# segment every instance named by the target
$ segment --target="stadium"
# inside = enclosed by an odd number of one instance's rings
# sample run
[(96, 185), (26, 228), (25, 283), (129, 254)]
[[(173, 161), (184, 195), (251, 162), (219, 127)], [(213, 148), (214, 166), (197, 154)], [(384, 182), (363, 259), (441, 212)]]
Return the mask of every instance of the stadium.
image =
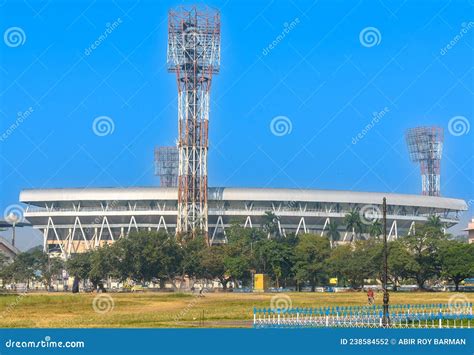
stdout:
[[(225, 243), (225, 230), (233, 223), (238, 222), (248, 228), (261, 228), (263, 214), (269, 210), (280, 218), (277, 223), (282, 235), (308, 233), (316, 233), (324, 235), (328, 223), (334, 221), (340, 226), (341, 242), (348, 242), (352, 233), (345, 231), (344, 218), (352, 209), (361, 212), (361, 220), (368, 224), (375, 218), (380, 217), (382, 198), (387, 197), (388, 239), (394, 239), (413, 232), (415, 223), (424, 224), (432, 214), (440, 216), (441, 222), (448, 227), (455, 225), (461, 212), (468, 208), (463, 200), (431, 196), (365, 192), (317, 190), (278, 189), (258, 188), (209, 188), (209, 236), (211, 243)], [(112, 242), (135, 230), (146, 230), (175, 232), (176, 228), (177, 214), (177, 189), (162, 187), (144, 187), (138, 188), (41, 189), (21, 191), (20, 201), (26, 204), (25, 218), (43, 233), (44, 241), (44, 250), (67, 257), (72, 254)]]
[(387, 231), (389, 240), (413, 233), (416, 223), (424, 223), (433, 215), (438, 216), (445, 229), (455, 225), (461, 212), (468, 209), (463, 200), (440, 197), (440, 166), (443, 144), (443, 130), (438, 127), (417, 127), (408, 131), (406, 138), (411, 160), (420, 165), (422, 181), (422, 195), (409, 195), (389, 193), (296, 189), (209, 187), (207, 170), (209, 115), (211, 81), (220, 68), (220, 15), (218, 11), (193, 7), (189, 9), (181, 8), (169, 11), (167, 60), (169, 72), (176, 75), (178, 92), (177, 112), (179, 117), (176, 147), (160, 147), (155, 151), (156, 174), (160, 177), (161, 187), (62, 189), (39, 189), (25, 190), (20, 193), (20, 201), (27, 206), (23, 217), (43, 233), (43, 250), (65, 257), (112, 242), (134, 231), (147, 230), (187, 233), (194, 237), (198, 232), (204, 232), (210, 244), (225, 243), (227, 227), (237, 222), (247, 228), (258, 228), (262, 226), (266, 212), (272, 212), (281, 235), (308, 233), (325, 234), (328, 224), (334, 222), (339, 226), (342, 243), (353, 239), (353, 231), (345, 229), (344, 218), (348, 213), (358, 211), (362, 223), (369, 225), (382, 216), (382, 199), (387, 198)]

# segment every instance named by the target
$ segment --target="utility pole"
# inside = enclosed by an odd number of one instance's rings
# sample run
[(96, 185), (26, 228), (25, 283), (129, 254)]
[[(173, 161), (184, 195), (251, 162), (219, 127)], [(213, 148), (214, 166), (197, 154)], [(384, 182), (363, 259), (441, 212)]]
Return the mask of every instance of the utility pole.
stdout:
[(15, 246), (16, 234), (16, 225), (22, 221), (22, 216), (21, 218), (18, 214), (11, 212), (13, 213), (8, 214), (5, 219), (7, 223), (8, 223), (11, 225), (12, 229), (12, 243), (11, 241), (12, 246)]
[(384, 328), (388, 327), (390, 326), (389, 309), (389, 294), (387, 288), (388, 263), (388, 259), (387, 236), (387, 208), (386, 199), (384, 196), (383, 201), (383, 278), (382, 282), (383, 292), (383, 311), (382, 324)]
[(13, 222), (12, 227), (12, 246), (15, 246), (16, 232), (16, 224), (17, 223)]

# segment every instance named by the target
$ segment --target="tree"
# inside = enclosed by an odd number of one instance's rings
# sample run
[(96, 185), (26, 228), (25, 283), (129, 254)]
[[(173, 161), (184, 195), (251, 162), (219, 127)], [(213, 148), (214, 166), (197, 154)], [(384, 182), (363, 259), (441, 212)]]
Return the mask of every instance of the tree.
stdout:
[(458, 291), (460, 282), (474, 274), (474, 244), (469, 244), (451, 240), (447, 240), (442, 243), (439, 251), (441, 260), (441, 275), (446, 279), (455, 283), (455, 291)]
[(239, 281), (245, 282), (250, 281), (251, 277), (250, 271), (252, 263), (253, 242), (257, 236), (253, 233), (252, 229), (246, 229), (234, 224), (229, 230), (227, 234), (228, 236), (228, 242), (225, 249), (224, 263), (227, 273), (234, 283), (234, 284), (238, 285)]
[(292, 272), (292, 252), (291, 241), (270, 239), (265, 239), (255, 243), (255, 251), (254, 255), (256, 268), (257, 272), (269, 274), (276, 283), (276, 287), (280, 287), (281, 281), (288, 278)]
[(360, 216), (358, 211), (352, 210), (346, 214), (344, 221), (346, 225), (346, 230), (351, 230), (352, 232), (351, 241), (355, 241), (357, 235), (360, 235), (363, 231), (363, 225), (361, 221)]
[(339, 225), (338, 226), (337, 222), (329, 222), (327, 226), (327, 234), (329, 238), (331, 247), (333, 247), (334, 243), (334, 241), (338, 241), (340, 238), (340, 234), (339, 229), (338, 231)]
[(383, 273), (383, 267), (382, 259), (383, 245), (380, 240), (372, 239), (359, 241), (354, 245), (352, 262), (351, 266), (357, 270), (361, 275), (363, 277), (362, 282), (363, 285), (364, 279), (372, 279), (377, 278), (381, 281)]
[(62, 272), (64, 268), (64, 262), (59, 258), (51, 257), (46, 253), (40, 250), (34, 251), (34, 256), (37, 260), (37, 264), (40, 272), (40, 278), (42, 282), (47, 290), (51, 290), (52, 286), (51, 285), (53, 278), (57, 279), (62, 276)]
[(2, 288), (5, 287), (5, 283), (10, 280), (11, 280), (12, 276), (12, 270), (10, 260), (7, 256), (1, 253), (0, 254), (0, 278), (2, 281)]
[(301, 236), (297, 245), (296, 245), (294, 258), (295, 260), (294, 269), (296, 277), (300, 284), (309, 281), (312, 291), (314, 291), (317, 284), (325, 282), (328, 278), (328, 269), (327, 260), (330, 254), (330, 244), (329, 239), (312, 234), (306, 234)]
[(5, 254), (0, 253), (0, 269), (1, 271), (2, 267), (6, 265), (9, 259), (7, 258)]
[(122, 238), (115, 242), (112, 246), (113, 251), (112, 251), (114, 262), (114, 268), (113, 272), (120, 281), (123, 282), (129, 278), (135, 280), (141, 281), (143, 279), (143, 275), (140, 272), (140, 258), (137, 254), (141, 253), (138, 249), (139, 243), (132, 241), (129, 237)]
[(434, 277), (439, 276), (441, 269), (439, 250), (441, 243), (446, 238), (442, 232), (436, 228), (430, 225), (425, 225), (423, 226), (417, 226), (415, 234), (404, 238), (407, 248), (413, 257), (415, 262), (412, 269), (410, 270), (410, 274), (416, 281), (418, 286), (424, 290), (426, 281)]
[(413, 273), (417, 266), (416, 262), (413, 256), (411, 255), (406, 246), (406, 242), (402, 239), (397, 239), (399, 240), (392, 241), (388, 243), (388, 277), (392, 282), (394, 291), (396, 291), (398, 286), (402, 280), (410, 277)]
[(30, 281), (36, 278), (39, 267), (39, 261), (37, 257), (34, 253), (24, 252), (17, 255), (12, 263), (5, 268), (4, 272), (4, 276), (7, 280), (15, 282), (26, 282), (28, 289)]
[(151, 236), (157, 239), (155, 243), (157, 251), (149, 260), (153, 262), (158, 261), (158, 271), (157, 275), (160, 279), (165, 278), (176, 288), (174, 281), (175, 278), (181, 276), (183, 257), (183, 250), (174, 237), (164, 233), (152, 233)]
[(186, 242), (182, 243), (183, 260), (181, 264), (181, 270), (183, 277), (186, 275), (192, 280), (192, 286), (193, 288), (196, 279), (203, 275), (202, 265), (200, 259), (200, 254), (204, 249), (208, 248), (205, 239), (201, 236), (195, 237), (197, 238), (187, 240)]
[(381, 222), (377, 219), (376, 220), (375, 219), (371, 225), (370, 223), (369, 230), (369, 235), (372, 237), (378, 238), (382, 233), (382, 226)]
[(364, 280), (376, 277), (380, 278), (381, 272), (381, 243), (375, 240), (368, 240), (366, 241), (357, 241), (353, 244), (338, 246), (332, 250), (331, 255), (328, 261), (330, 271), (343, 281), (348, 282), (351, 287), (357, 289), (364, 285)]
[(83, 253), (73, 254), (66, 262), (66, 268), (69, 274), (74, 277), (74, 285), (78, 285), (80, 280), (84, 281), (88, 279), (91, 266), (91, 252), (87, 252)]
[(183, 252), (173, 236), (163, 232), (159, 232), (139, 231), (141, 232), (132, 233), (126, 238), (122, 238), (113, 245), (114, 253), (118, 259), (116, 272), (122, 280), (130, 278), (137, 282), (145, 283), (155, 278), (162, 280), (169, 280), (175, 288), (174, 278), (181, 275), (182, 269), (181, 265)]
[[(177, 243), (174, 236), (161, 232), (140, 231), (131, 234), (126, 238), (122, 238), (110, 246), (105, 246), (89, 252), (75, 255), (68, 260), (67, 267), (70, 274), (74, 276), (76, 280), (90, 280), (95, 288), (99, 287), (103, 290), (103, 282), (111, 276), (123, 281), (130, 278), (134, 281), (144, 283), (158, 278), (162, 284), (168, 279), (176, 289), (174, 282), (175, 278), (183, 275), (183, 258), (184, 248)], [(196, 264), (197, 256), (190, 254), (187, 269), (191, 263)]]
[(333, 276), (338, 277), (338, 283), (345, 286), (350, 276), (347, 261), (352, 258), (352, 246), (348, 244), (343, 245), (339, 245), (332, 249), (331, 254), (328, 260), (329, 269)]
[(228, 255), (224, 257), (224, 266), (227, 274), (234, 283), (236, 285), (238, 285), (239, 280), (245, 281), (250, 279), (249, 264), (248, 258), (246, 256), (238, 254), (231, 254), (233, 255)]
[(0, 273), (7, 264), (9, 260), (9, 258), (5, 255), (2, 253), (0, 253)]
[(204, 249), (199, 253), (199, 257), (201, 261), (202, 269), (202, 275), (205, 279), (212, 280), (217, 278), (221, 283), (224, 290), (227, 289), (227, 285), (231, 278), (227, 275), (226, 271), (226, 267), (224, 261), (226, 255), (225, 252), (226, 245), (216, 245)]
[(426, 226), (426, 227), (431, 228), (439, 232), (441, 232), (443, 227), (443, 225), (441, 221), (439, 216), (435, 215), (430, 215), (427, 221)]
[(90, 254), (90, 269), (88, 275), (89, 280), (92, 282), (94, 290), (98, 287), (101, 291), (105, 291), (103, 284), (105, 280), (115, 272), (117, 264), (116, 256), (114, 252), (115, 248), (109, 245), (106, 245), (102, 247), (94, 250)]
[(262, 217), (262, 228), (265, 233), (267, 233), (267, 237), (269, 238), (274, 237), (280, 237), (280, 230), (279, 225), (280, 217), (276, 216), (273, 212), (269, 211), (266, 211), (264, 215)]

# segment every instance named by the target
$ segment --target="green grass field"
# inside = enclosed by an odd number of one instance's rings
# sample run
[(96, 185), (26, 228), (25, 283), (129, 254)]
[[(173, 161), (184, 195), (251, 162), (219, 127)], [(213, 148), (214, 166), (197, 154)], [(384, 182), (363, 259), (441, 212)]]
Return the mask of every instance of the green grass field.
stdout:
[[(23, 327), (30, 328), (39, 327), (54, 328), (83, 327), (88, 328), (105, 327), (247, 327), (251, 325), (253, 307), (270, 307), (272, 297), (286, 297), (279, 294), (206, 293), (204, 297), (180, 293), (150, 293), (115, 293), (99, 294), (34, 293), (23, 295), (0, 295), (0, 327)], [(365, 305), (367, 301), (364, 293), (355, 292), (351, 293), (286, 293), (293, 307), (311, 307), (345, 305)], [(439, 293), (416, 292), (412, 293), (391, 293), (390, 298), (391, 303), (398, 304), (446, 303), (454, 293)], [(474, 295), (466, 294), (456, 294), (472, 302)], [(383, 301), (380, 293), (375, 296), (377, 305)], [(94, 310), (94, 300), (95, 296), (104, 298), (96, 299), (95, 308), (105, 312), (101, 313)], [(288, 302), (288, 298), (281, 298), (282, 302)]]

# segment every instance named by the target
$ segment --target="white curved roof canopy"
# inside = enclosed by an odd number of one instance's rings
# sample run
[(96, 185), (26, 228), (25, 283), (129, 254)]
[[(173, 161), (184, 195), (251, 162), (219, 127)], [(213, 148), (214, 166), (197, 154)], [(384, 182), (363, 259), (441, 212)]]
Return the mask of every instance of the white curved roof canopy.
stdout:
[[(462, 211), (468, 209), (465, 200), (451, 198), (417, 195), (385, 193), (377, 192), (360, 192), (336, 190), (292, 189), (264, 188), (209, 188), (209, 200), (240, 201), (287, 201), (310, 202), (342, 203), (357, 204), (382, 204), (382, 198), (386, 196), (388, 205), (410, 206), (445, 209)], [(75, 188), (53, 189), (34, 189), (20, 191), (20, 201), (26, 203), (40, 206), (46, 202), (87, 201), (100, 201), (123, 200), (130, 201), (151, 200), (177, 200), (177, 188), (151, 187), (132, 187), (130, 188)]]

